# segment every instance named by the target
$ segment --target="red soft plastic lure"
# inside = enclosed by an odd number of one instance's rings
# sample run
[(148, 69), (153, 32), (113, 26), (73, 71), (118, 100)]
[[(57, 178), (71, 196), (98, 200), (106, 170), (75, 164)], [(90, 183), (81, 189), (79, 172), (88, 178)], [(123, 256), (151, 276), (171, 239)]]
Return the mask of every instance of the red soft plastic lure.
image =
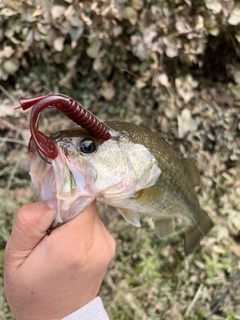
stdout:
[(67, 96), (59, 94), (51, 94), (29, 98), (22, 98), (19, 100), (21, 109), (26, 110), (33, 106), (34, 106), (31, 112), (30, 121), (30, 129), (32, 137), (38, 149), (42, 154), (51, 159), (55, 159), (58, 155), (58, 151), (54, 143), (50, 138), (40, 131), (38, 129), (38, 120), (41, 113), (45, 108), (50, 107), (56, 107), (60, 111), (64, 113), (67, 117), (76, 123), (89, 132), (93, 136), (104, 140), (108, 140), (112, 137), (104, 125), (79, 103)]

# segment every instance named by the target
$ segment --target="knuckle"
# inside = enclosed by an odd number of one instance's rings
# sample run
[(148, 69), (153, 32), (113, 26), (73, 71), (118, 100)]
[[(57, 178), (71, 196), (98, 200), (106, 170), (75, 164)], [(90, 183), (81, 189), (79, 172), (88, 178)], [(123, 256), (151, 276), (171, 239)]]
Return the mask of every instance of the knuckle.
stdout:
[(27, 204), (20, 208), (17, 214), (15, 219), (15, 223), (19, 229), (27, 230), (25, 229), (30, 228), (31, 228), (35, 227), (38, 222), (36, 218), (36, 215), (32, 214), (31, 205), (29, 204)]
[(21, 207), (17, 213), (15, 220), (16, 223), (19, 224), (28, 224), (29, 222), (29, 205), (23, 205), (25, 206)]

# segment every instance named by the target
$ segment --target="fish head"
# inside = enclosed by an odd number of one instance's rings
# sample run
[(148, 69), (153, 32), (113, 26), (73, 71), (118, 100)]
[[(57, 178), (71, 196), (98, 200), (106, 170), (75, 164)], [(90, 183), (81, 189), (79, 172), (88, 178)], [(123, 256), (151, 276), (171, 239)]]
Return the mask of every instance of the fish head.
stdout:
[(90, 136), (88, 132), (80, 128), (77, 129), (61, 131), (54, 134), (51, 137), (58, 150), (58, 156), (53, 160), (47, 162), (41, 157), (33, 140), (30, 143), (30, 173), (32, 182), (40, 197), (40, 199), (45, 200), (56, 197), (58, 201), (58, 208), (53, 227), (66, 222), (78, 214), (87, 206), (97, 198), (114, 200), (119, 201), (133, 197), (140, 190), (154, 185), (158, 178), (161, 172), (156, 159), (144, 145), (132, 141), (131, 136), (125, 131), (112, 132), (112, 138), (106, 141)]

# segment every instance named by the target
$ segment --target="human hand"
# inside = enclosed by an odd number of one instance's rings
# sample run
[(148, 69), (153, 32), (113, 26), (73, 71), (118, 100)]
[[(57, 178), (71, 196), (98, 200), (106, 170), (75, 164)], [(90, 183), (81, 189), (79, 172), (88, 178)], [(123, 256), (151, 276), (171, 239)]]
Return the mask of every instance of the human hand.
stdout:
[(5, 252), (4, 283), (5, 294), (11, 310), (17, 320), (43, 320), (51, 320), (60, 319), (76, 310), (96, 297), (108, 267), (114, 255), (115, 249), (115, 242), (97, 215), (95, 202), (74, 218), (65, 224), (53, 230), (49, 236), (46, 232), (54, 219), (56, 208), (56, 201), (51, 200), (25, 205), (20, 209), (13, 224), (12, 233), (8, 241)]

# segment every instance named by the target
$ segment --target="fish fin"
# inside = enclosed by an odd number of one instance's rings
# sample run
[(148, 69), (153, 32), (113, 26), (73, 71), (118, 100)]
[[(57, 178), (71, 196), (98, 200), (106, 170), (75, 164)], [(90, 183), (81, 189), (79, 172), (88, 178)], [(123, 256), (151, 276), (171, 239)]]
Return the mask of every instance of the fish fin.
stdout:
[(155, 228), (156, 235), (157, 235), (160, 240), (164, 239), (168, 236), (173, 233), (175, 226), (175, 220), (172, 218), (168, 218), (170, 219), (158, 219), (154, 220)]
[(192, 159), (183, 158), (182, 161), (182, 163), (188, 174), (189, 178), (190, 178), (193, 185), (194, 186), (199, 186), (200, 184), (200, 174), (198, 169), (196, 165)]
[(127, 222), (137, 227), (139, 227), (141, 226), (140, 219), (138, 213), (135, 212), (128, 209), (122, 208), (117, 208), (118, 212), (122, 215)]
[(193, 226), (188, 228), (185, 232), (184, 245), (184, 249), (185, 255), (188, 255), (198, 248), (197, 247), (201, 244), (200, 243), (201, 239), (211, 230), (213, 226), (213, 222), (212, 221), (208, 215), (204, 210), (201, 210), (200, 217), (200, 218), (196, 225)]
[(150, 205), (155, 204), (159, 199), (162, 195), (162, 190), (158, 187), (154, 186), (152, 187), (146, 188), (139, 191), (138, 190), (137, 196), (133, 199), (142, 203), (146, 203)]

